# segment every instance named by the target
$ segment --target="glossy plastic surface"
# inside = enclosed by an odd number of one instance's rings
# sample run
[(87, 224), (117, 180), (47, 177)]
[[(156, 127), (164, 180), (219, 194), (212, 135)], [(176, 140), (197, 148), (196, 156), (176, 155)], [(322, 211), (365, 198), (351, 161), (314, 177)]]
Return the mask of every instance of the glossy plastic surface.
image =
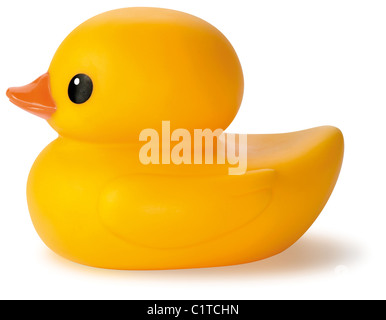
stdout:
[[(225, 129), (235, 116), (242, 100), (243, 80), (240, 63), (231, 45), (217, 29), (202, 20), (187, 14), (170, 10), (150, 8), (131, 8), (112, 11), (90, 19), (69, 35), (57, 51), (49, 69), (50, 83), (45, 84), (56, 104), (56, 110), (48, 120), (60, 135), (37, 158), (30, 173), (27, 191), (29, 209), (35, 228), (48, 247), (68, 259), (90, 266), (119, 269), (165, 269), (221, 266), (255, 261), (277, 254), (292, 245), (313, 223), (329, 198), (338, 177), (343, 157), (343, 136), (337, 128), (326, 126), (288, 134), (248, 135), (248, 169), (245, 175), (233, 176), (228, 174), (229, 164), (191, 164), (145, 165), (139, 162), (139, 132), (146, 128), (160, 129), (162, 120), (169, 120), (174, 128), (220, 128)], [(68, 97), (69, 82), (77, 74), (86, 74), (93, 82), (92, 96), (83, 104), (75, 104)]]

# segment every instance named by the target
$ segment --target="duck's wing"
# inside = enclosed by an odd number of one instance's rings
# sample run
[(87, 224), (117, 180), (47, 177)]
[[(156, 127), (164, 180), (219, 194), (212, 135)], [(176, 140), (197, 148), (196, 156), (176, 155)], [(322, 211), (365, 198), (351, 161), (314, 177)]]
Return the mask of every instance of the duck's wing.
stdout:
[(199, 176), (144, 175), (131, 175), (116, 179), (107, 185), (101, 193), (99, 207), (100, 218), (105, 227), (117, 236), (124, 240), (147, 246), (163, 248), (183, 247), (211, 240), (233, 230), (241, 227), (254, 219), (270, 204), (275, 176), (275, 171), (271, 169), (249, 171), (245, 175)]

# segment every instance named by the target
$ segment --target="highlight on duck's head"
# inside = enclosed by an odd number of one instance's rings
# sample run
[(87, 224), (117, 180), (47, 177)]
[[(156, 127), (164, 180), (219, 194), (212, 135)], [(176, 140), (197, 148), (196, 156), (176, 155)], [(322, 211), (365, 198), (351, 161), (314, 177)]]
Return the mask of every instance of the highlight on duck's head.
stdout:
[[(170, 121), (172, 128), (199, 129), (225, 129), (232, 121), (240, 106), (243, 94), (243, 78), (242, 69), (235, 51), (223, 34), (210, 24), (194, 16), (173, 10), (156, 8), (126, 8), (107, 12), (94, 17), (77, 27), (63, 42), (58, 49), (51, 63), (48, 73), (34, 82), (33, 88), (10, 88), (7, 94), (14, 103), (33, 113), (44, 116), (52, 127), (62, 136), (83, 140), (107, 142), (123, 142), (138, 139), (138, 135), (143, 129), (150, 128), (160, 130), (162, 121)], [(36, 98), (34, 106), (28, 108), (28, 98), (32, 96)], [(37, 101), (38, 93), (44, 91), (45, 100)], [(16, 89), (25, 93), (19, 95)], [(49, 87), (42, 90), (43, 85)]]

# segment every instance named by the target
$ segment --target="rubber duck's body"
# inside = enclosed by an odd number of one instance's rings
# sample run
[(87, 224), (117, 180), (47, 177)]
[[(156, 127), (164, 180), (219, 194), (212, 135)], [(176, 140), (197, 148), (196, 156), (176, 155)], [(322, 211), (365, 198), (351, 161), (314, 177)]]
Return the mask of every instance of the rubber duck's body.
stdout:
[[(250, 262), (277, 254), (292, 245), (313, 223), (329, 198), (339, 174), (343, 156), (343, 136), (335, 127), (321, 127), (294, 133), (270, 135), (247, 135), (247, 172), (241, 175), (229, 175), (230, 163), (217, 164), (215, 154), (213, 164), (143, 164), (138, 157), (143, 142), (137, 141), (140, 131), (147, 128), (161, 129), (161, 121), (169, 121), (174, 128), (183, 128), (192, 133), (196, 128), (225, 129), (237, 113), (243, 94), (243, 76), (237, 56), (226, 38), (214, 27), (195, 17), (171, 10), (150, 8), (132, 8), (112, 11), (90, 19), (72, 32), (58, 49), (48, 73), (26, 87), (9, 89), (8, 95), (15, 104), (46, 119), (60, 135), (39, 156), (30, 173), (28, 184), (28, 203), (33, 223), (41, 238), (52, 250), (73, 261), (97, 267), (120, 269), (162, 269), (218, 266)], [(198, 151), (192, 145), (192, 154)]]

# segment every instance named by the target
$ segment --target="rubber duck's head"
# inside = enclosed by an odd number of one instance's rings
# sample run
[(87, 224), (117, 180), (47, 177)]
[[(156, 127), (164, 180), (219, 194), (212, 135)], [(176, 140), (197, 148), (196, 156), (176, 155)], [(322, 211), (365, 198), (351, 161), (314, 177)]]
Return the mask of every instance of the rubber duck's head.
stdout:
[(228, 40), (212, 25), (194, 16), (173, 10), (154, 8), (125, 8), (104, 13), (85, 22), (78, 27), (66, 38), (58, 49), (51, 63), (48, 73), (39, 78), (28, 86), (8, 89), (7, 94), (11, 101), (24, 109), (47, 119), (49, 123), (60, 135), (81, 140), (109, 142), (121, 142), (138, 139), (139, 132), (147, 128), (160, 129), (162, 121), (170, 121), (171, 128), (200, 129), (224, 129), (231, 123), (239, 108), (243, 94), (243, 74), (237, 55)]

